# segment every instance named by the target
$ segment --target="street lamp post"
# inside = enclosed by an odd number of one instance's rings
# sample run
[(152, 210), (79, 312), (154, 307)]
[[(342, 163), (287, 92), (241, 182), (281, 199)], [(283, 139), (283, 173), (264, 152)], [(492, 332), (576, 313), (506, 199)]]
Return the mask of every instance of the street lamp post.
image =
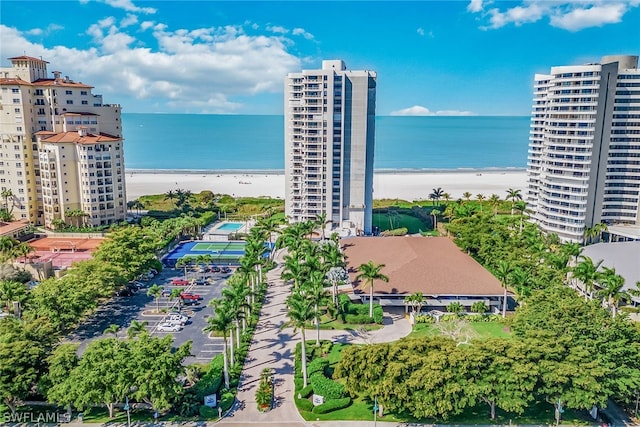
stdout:
[(127, 413), (127, 426), (130, 427), (131, 425), (130, 412), (130, 408), (128, 400), (128, 396), (126, 396), (126, 401), (124, 407)]
[(378, 426), (377, 425), (377, 412), (378, 410), (377, 397), (374, 397), (374, 404), (373, 408), (374, 416), (374, 427)]

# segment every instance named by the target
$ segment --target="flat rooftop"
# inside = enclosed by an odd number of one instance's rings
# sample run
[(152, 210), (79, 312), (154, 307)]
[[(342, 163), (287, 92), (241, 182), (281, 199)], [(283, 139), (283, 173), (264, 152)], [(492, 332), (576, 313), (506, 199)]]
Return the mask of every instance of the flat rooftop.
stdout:
[(640, 239), (640, 225), (626, 224), (615, 224), (607, 226), (609, 234), (612, 234), (634, 239)]
[(385, 264), (381, 271), (390, 279), (388, 283), (377, 281), (374, 285), (374, 295), (407, 295), (421, 291), (425, 297), (456, 296), (482, 297), (487, 296), (502, 296), (504, 291), (498, 279), (471, 257), (459, 249), (449, 238), (443, 237), (353, 237), (340, 240), (345, 253), (349, 273), (356, 293), (368, 293), (368, 288), (364, 287), (364, 283), (355, 281), (358, 266), (371, 260), (377, 264)]
[(587, 246), (583, 250), (582, 255), (590, 257), (595, 263), (603, 259), (603, 267), (615, 268), (616, 272), (625, 278), (624, 290), (628, 290), (637, 289), (636, 282), (640, 281), (640, 241), (629, 241), (627, 242), (621, 242), (599, 243)]

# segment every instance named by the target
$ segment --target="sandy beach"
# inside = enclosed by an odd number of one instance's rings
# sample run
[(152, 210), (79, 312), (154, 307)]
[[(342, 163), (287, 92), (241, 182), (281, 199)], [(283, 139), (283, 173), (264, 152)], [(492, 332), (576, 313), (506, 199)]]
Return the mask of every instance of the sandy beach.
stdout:
[[(504, 198), (509, 187), (524, 191), (526, 184), (526, 172), (521, 170), (515, 171), (483, 171), (396, 172), (387, 171), (374, 173), (374, 199), (397, 198), (412, 201), (412, 200), (427, 199), (432, 189), (440, 187), (454, 199), (461, 198), (463, 193), (468, 191), (473, 195), (482, 194), (487, 198), (494, 193)], [(204, 190), (227, 194), (237, 197), (248, 197), (267, 196), (284, 198), (285, 188), (284, 173), (247, 171), (217, 173), (213, 172), (199, 172), (138, 170), (134, 171), (128, 170), (126, 176), (127, 199), (132, 201), (142, 195), (161, 194), (178, 189), (189, 190), (195, 193)]]

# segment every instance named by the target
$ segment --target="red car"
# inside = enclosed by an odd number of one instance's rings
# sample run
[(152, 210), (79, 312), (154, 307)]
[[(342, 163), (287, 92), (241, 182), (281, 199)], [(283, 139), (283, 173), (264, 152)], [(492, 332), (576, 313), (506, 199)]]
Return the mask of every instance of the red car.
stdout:
[(190, 299), (191, 300), (201, 300), (202, 298), (200, 295), (191, 293), (189, 292), (182, 292), (181, 294), (181, 298), (184, 300)]
[(176, 278), (177, 279), (173, 279), (171, 282), (172, 285), (184, 286), (189, 285), (189, 281), (184, 279)]

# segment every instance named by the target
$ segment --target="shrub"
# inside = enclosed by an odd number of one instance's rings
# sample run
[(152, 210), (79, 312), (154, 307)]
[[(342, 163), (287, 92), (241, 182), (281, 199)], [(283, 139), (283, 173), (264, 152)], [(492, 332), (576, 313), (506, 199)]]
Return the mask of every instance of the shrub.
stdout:
[(302, 398), (306, 398), (310, 396), (313, 392), (314, 391), (312, 385), (308, 385), (308, 386), (301, 389), (298, 393)]
[(218, 418), (218, 416), (217, 409), (212, 408), (204, 405), (200, 405), (199, 411), (200, 419), (214, 419)]
[(373, 319), (376, 324), (383, 324), (383, 319), (384, 315), (382, 307), (378, 305), (375, 305), (373, 309)]
[(416, 324), (421, 323), (435, 323), (435, 319), (431, 316), (427, 315), (419, 315), (414, 317), (415, 321)]
[(324, 373), (325, 368), (329, 366), (329, 362), (328, 359), (322, 358), (318, 358), (313, 360), (308, 364), (307, 369), (307, 373), (309, 377), (318, 372), (325, 374)]
[(295, 401), (296, 405), (299, 410), (307, 411), (309, 412), (313, 411), (314, 407), (313, 403), (308, 399), (305, 398), (301, 399), (297, 399), (296, 397)]
[(368, 324), (373, 323), (373, 318), (369, 317), (368, 314), (346, 314), (344, 319), (345, 323), (350, 324)]
[(233, 404), (235, 400), (235, 395), (232, 391), (227, 391), (222, 394), (222, 395), (220, 399), (220, 403), (219, 404), (223, 412), (229, 410)]
[(369, 311), (369, 307), (368, 305), (360, 304), (355, 304), (351, 303), (348, 308), (347, 312), (348, 314), (361, 315), (367, 315), (368, 317)]
[(348, 407), (351, 403), (351, 399), (349, 396), (344, 398), (336, 399), (328, 399), (324, 403), (313, 408), (313, 412), (318, 414), (322, 414), (330, 412)]
[(384, 231), (380, 233), (382, 237), (383, 236), (403, 236), (407, 234), (409, 229), (405, 227), (401, 227), (396, 229)]
[(294, 379), (294, 388), (295, 390), (299, 390), (303, 388), (303, 384), (304, 384), (302, 375), (300, 373), (300, 376), (295, 376)]
[(315, 394), (323, 396), (327, 399), (338, 399), (344, 397), (344, 385), (334, 381), (324, 376), (325, 374), (317, 373), (310, 377), (310, 382)]

